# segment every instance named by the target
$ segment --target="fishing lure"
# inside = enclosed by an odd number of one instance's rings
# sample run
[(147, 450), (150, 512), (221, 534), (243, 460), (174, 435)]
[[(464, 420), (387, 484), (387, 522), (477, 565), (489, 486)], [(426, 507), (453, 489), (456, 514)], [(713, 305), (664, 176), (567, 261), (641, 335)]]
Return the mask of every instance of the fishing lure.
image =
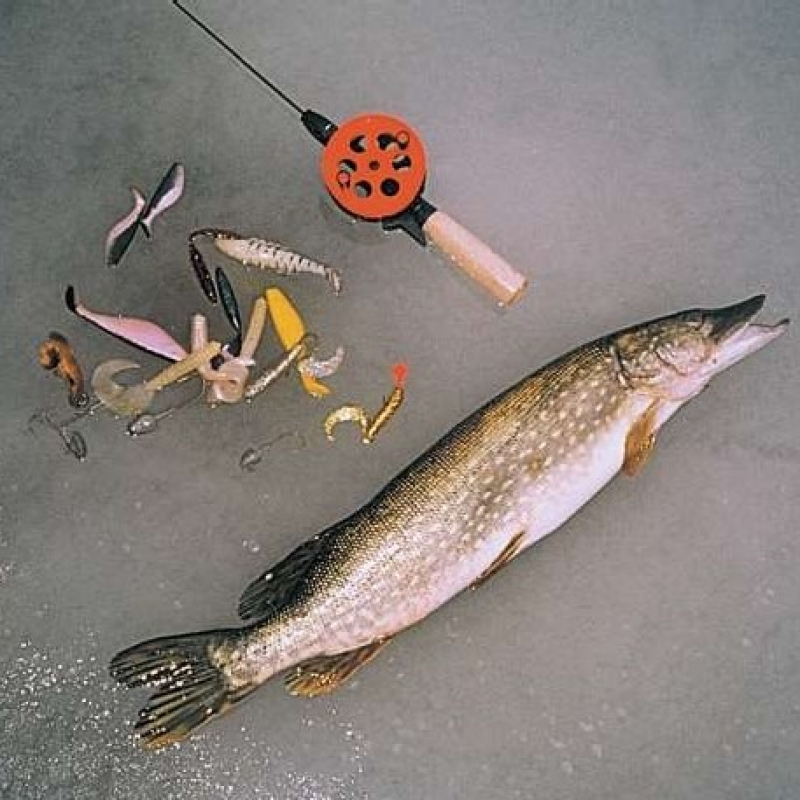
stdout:
[(249, 447), (243, 451), (239, 460), (239, 465), (242, 470), (246, 472), (253, 472), (262, 461), (266, 451), (279, 442), (290, 437), (295, 439), (297, 443), (296, 450), (306, 447), (305, 438), (300, 434), (296, 432), (284, 432), (270, 440), (254, 447)]
[(117, 266), (132, 243), (138, 228), (142, 229), (149, 239), (152, 235), (152, 224), (159, 215), (178, 202), (183, 192), (185, 181), (185, 172), (183, 166), (176, 162), (169, 169), (159, 183), (149, 202), (135, 186), (131, 188), (134, 200), (133, 209), (111, 227), (106, 238), (105, 249), (106, 265), (112, 267)]
[(339, 407), (328, 414), (323, 422), (326, 436), (330, 441), (334, 440), (333, 431), (336, 426), (343, 422), (353, 422), (360, 426), (363, 444), (371, 444), (378, 434), (398, 411), (404, 400), (405, 392), (404, 387), (408, 369), (407, 364), (399, 363), (393, 366), (394, 388), (388, 397), (384, 398), (383, 404), (374, 417), (370, 417), (363, 406), (356, 404), (349, 404)]
[[(291, 350), (302, 338), (306, 332), (306, 327), (298, 311), (286, 294), (281, 290), (275, 287), (268, 288), (265, 294), (273, 325), (277, 336), (285, 350)], [(308, 394), (316, 398), (324, 397), (330, 393), (330, 389), (318, 380), (313, 375), (300, 372), (301, 383)]]
[[(202, 364), (198, 370), (202, 378), (209, 383), (207, 399), (210, 404), (239, 402), (242, 398), (249, 375), (249, 369), (255, 364), (253, 357), (261, 339), (266, 322), (267, 310), (265, 298), (257, 298), (253, 305), (247, 331), (238, 356), (233, 357), (226, 353), (222, 353), (223, 363), (215, 368), (212, 362)], [(193, 352), (202, 348), (207, 343), (207, 321), (203, 315), (197, 314), (192, 317), (192, 344)]]
[(394, 387), (391, 393), (384, 400), (380, 409), (370, 421), (363, 438), (364, 443), (371, 443), (382, 429), (397, 412), (404, 401), (405, 393), (405, 383), (409, 367), (404, 363), (398, 363), (393, 366), (392, 371), (394, 382)]
[(298, 369), (301, 375), (313, 378), (323, 378), (331, 376), (338, 370), (342, 363), (344, 358), (345, 352), (343, 346), (337, 346), (333, 356), (327, 359), (317, 359), (313, 355), (309, 355), (301, 359), (298, 363)]
[(45, 369), (52, 372), (65, 381), (68, 388), (70, 404), (74, 407), (79, 408), (85, 407), (89, 402), (89, 398), (85, 391), (83, 372), (67, 339), (59, 333), (51, 332), (48, 338), (38, 347), (38, 359), (41, 366)]
[(120, 315), (109, 315), (95, 312), (88, 309), (78, 300), (74, 287), (69, 285), (65, 293), (65, 302), (69, 310), (103, 330), (126, 342), (146, 351), (173, 361), (179, 361), (187, 357), (188, 353), (173, 337), (162, 328), (149, 320), (133, 317), (124, 317)]
[(339, 294), (341, 290), (341, 276), (337, 270), (290, 250), (278, 243), (251, 237), (244, 237), (233, 231), (216, 228), (202, 228), (194, 231), (189, 238), (191, 261), (203, 289), (211, 303), (217, 301), (209, 292), (210, 275), (194, 240), (200, 237), (210, 238), (216, 248), (221, 252), (244, 265), (272, 271), (279, 275), (288, 276), (303, 273), (315, 274), (324, 277), (332, 287), (334, 293)]
[(225, 315), (235, 334), (234, 338), (225, 346), (225, 350), (234, 356), (238, 356), (241, 350), (242, 342), (242, 322), (238, 304), (233, 288), (227, 276), (221, 267), (217, 267), (215, 273), (215, 282)]
[(324, 421), (324, 428), (326, 436), (330, 441), (334, 441), (333, 429), (339, 424), (345, 422), (353, 422), (360, 426), (363, 442), (365, 439), (367, 430), (370, 424), (368, 414), (363, 406), (354, 404), (346, 404), (330, 412), (326, 417)]
[(193, 404), (202, 397), (204, 388), (201, 384), (201, 389), (199, 393), (189, 398), (185, 401), (169, 408), (157, 414), (146, 412), (136, 417), (129, 422), (126, 428), (126, 432), (129, 436), (134, 437), (142, 436), (155, 431), (159, 426), (161, 420), (170, 416), (175, 412), (186, 408)]
[(250, 401), (263, 392), (280, 378), (295, 364), (299, 364), (316, 345), (317, 337), (312, 333), (306, 333), (297, 344), (290, 349), (277, 361), (271, 365), (254, 381), (244, 389), (244, 399)]
[(199, 350), (193, 352), (184, 359), (171, 365), (143, 383), (126, 387), (115, 382), (114, 377), (118, 372), (138, 368), (138, 364), (129, 360), (115, 359), (103, 363), (95, 369), (92, 379), (92, 385), (96, 395), (103, 404), (118, 415), (133, 417), (143, 414), (149, 407), (157, 392), (195, 371), (221, 350), (220, 342), (211, 342)]

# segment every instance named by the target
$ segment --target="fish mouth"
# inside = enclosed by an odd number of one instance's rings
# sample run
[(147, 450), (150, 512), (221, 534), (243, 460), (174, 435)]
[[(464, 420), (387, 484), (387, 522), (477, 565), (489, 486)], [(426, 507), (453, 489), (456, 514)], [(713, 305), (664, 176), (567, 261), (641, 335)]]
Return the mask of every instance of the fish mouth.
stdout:
[(716, 370), (724, 369), (760, 349), (784, 333), (790, 323), (788, 317), (773, 325), (755, 324), (753, 319), (763, 307), (766, 297), (762, 294), (727, 307), (707, 312), (711, 327), (710, 337), (718, 347), (718, 355), (716, 362)]

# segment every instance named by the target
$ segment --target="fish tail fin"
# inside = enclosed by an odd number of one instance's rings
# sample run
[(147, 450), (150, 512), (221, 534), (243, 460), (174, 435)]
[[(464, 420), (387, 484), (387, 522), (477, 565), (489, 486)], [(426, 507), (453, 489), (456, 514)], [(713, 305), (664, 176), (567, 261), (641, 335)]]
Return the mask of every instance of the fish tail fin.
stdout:
[(117, 654), (111, 661), (110, 670), (112, 677), (128, 688), (147, 686), (157, 688), (140, 713), (134, 729), (140, 744), (147, 749), (158, 749), (182, 740), (198, 728), (219, 716), (242, 700), (261, 684), (257, 683), (234, 685), (220, 667), (218, 653), (221, 645), (234, 643), (241, 635), (241, 630), (232, 629), (196, 633), (154, 639), (137, 644)]

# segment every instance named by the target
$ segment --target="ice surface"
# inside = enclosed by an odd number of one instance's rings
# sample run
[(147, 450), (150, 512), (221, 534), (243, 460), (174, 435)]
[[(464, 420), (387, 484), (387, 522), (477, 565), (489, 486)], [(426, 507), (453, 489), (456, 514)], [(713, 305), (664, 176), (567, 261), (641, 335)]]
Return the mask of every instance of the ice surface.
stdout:
[[(480, 591), (469, 593), (396, 641), (342, 693), (312, 702), (290, 698), (277, 680), (188, 743), (155, 755), (135, 749), (129, 729), (146, 694), (113, 689), (105, 670), (113, 653), (145, 637), (235, 624), (236, 599), (246, 584), (293, 547), (369, 499), (397, 471), (479, 403), (570, 347), (633, 321), (695, 305), (721, 305), (766, 291), (765, 321), (799, 315), (800, 4), (775, 0), (641, 3), (393, 2), (194, 3), (191, 7), (301, 101), (339, 120), (373, 108), (408, 117), (430, 151), (426, 196), (530, 276), (531, 286), (519, 304), (501, 314), (443, 262), (402, 235), (348, 222), (324, 199), (316, 163), (320, 151), (294, 118), (165, 2), (86, 3), (3, 3), (0, 31), (0, 280), (3, 381), (0, 412), (0, 799), (415, 798), (591, 800), (789, 800), (800, 796), (800, 409), (796, 330), (733, 369), (669, 423), (643, 475), (615, 483), (561, 531), (526, 554)], [(61, 297), (71, 283), (91, 307), (153, 319), (185, 343), (192, 312), (208, 313), (212, 334), (229, 335), (223, 315), (205, 302), (189, 267), (185, 237), (197, 226), (219, 226), (278, 241), (342, 270), (344, 290), (339, 298), (314, 279), (274, 279), (300, 307), (324, 354), (341, 342), (348, 354), (326, 401), (313, 402), (289, 375), (248, 407), (181, 409), (145, 438), (129, 439), (123, 423), (101, 413), (78, 424), (90, 451), (83, 465), (67, 454), (55, 433), (28, 429), (29, 416), (42, 408), (69, 417), (65, 387), (35, 364), (36, 345), (53, 329), (67, 335), (87, 369), (108, 358), (137, 358), (148, 376), (164, 366), (68, 314)], [(128, 185), (151, 186), (176, 159), (186, 166), (186, 192), (148, 239), (138, 238), (117, 271), (103, 267), (104, 234), (129, 205)], [(370, 402), (397, 360), (410, 364), (406, 403), (369, 449), (349, 435), (329, 444), (321, 427), (326, 412), (344, 402)], [(243, 308), (273, 279), (224, 263)], [(242, 452), (287, 432), (303, 436), (304, 449), (285, 438), (249, 474), (238, 467)], [(280, 353), (269, 332), (259, 353), (267, 363)]]

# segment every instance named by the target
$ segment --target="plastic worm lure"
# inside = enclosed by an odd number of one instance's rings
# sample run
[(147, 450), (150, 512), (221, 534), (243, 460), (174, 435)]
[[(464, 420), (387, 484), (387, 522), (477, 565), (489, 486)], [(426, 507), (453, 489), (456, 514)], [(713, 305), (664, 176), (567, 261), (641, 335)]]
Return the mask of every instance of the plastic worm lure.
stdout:
[(370, 421), (362, 439), (363, 443), (371, 443), (382, 429), (397, 412), (402, 404), (405, 396), (404, 387), (408, 371), (408, 367), (404, 362), (393, 365), (392, 372), (395, 386), (389, 396), (385, 398), (382, 406), (377, 413)]
[(250, 402), (257, 396), (262, 393), (288, 371), (295, 364), (308, 357), (308, 353), (316, 346), (317, 338), (313, 333), (306, 333), (297, 344), (289, 350), (275, 363), (271, 366), (252, 383), (244, 389), (244, 398)]
[(194, 371), (200, 368), (221, 350), (220, 342), (210, 342), (201, 349), (193, 352), (184, 359), (171, 365), (150, 379), (141, 384), (126, 387), (114, 382), (114, 376), (121, 371), (137, 368), (139, 365), (132, 361), (116, 359), (101, 364), (95, 369), (92, 379), (92, 384), (97, 398), (107, 407), (120, 416), (136, 417), (146, 412), (153, 400), (156, 393)]
[(372, 443), (380, 431), (398, 411), (404, 400), (404, 386), (408, 370), (407, 364), (399, 363), (392, 368), (395, 386), (389, 396), (384, 399), (382, 406), (374, 417), (370, 418), (363, 406), (352, 404), (341, 406), (327, 415), (324, 422), (324, 427), (327, 438), (334, 441), (333, 430), (340, 422), (354, 422), (359, 425), (362, 435), (362, 443), (367, 444)]
[(85, 391), (84, 375), (68, 341), (64, 336), (56, 332), (51, 332), (48, 338), (38, 347), (38, 359), (41, 366), (46, 370), (51, 371), (66, 382), (69, 393), (69, 402), (73, 407), (82, 408), (90, 401)]
[(301, 359), (298, 363), (298, 369), (301, 375), (316, 379), (329, 377), (337, 371), (343, 362), (345, 352), (343, 346), (337, 346), (333, 356), (327, 359), (318, 359), (311, 355)]
[(277, 274), (287, 276), (303, 273), (315, 274), (325, 278), (337, 295), (341, 290), (341, 276), (337, 270), (286, 248), (278, 243), (256, 238), (248, 238), (230, 230), (214, 228), (205, 228), (194, 231), (190, 236), (189, 241), (191, 261), (204, 292), (211, 302), (216, 302), (216, 292), (213, 287), (209, 272), (195, 244), (195, 239), (199, 237), (209, 237), (219, 251), (244, 265), (273, 271)]

